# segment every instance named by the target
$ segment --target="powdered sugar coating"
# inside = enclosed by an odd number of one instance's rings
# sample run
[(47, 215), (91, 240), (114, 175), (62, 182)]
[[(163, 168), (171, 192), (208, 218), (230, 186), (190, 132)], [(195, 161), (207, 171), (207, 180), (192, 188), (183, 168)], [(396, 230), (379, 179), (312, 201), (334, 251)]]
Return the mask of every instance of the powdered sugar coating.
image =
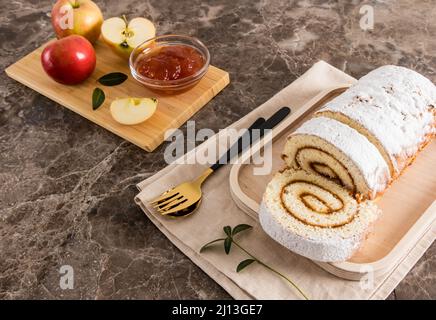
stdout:
[(272, 214), (270, 210), (265, 203), (262, 202), (259, 211), (259, 220), (262, 227), (267, 234), (273, 239), (285, 247), (293, 252), (313, 260), (325, 262), (335, 262), (347, 260), (358, 247), (360, 242), (358, 236), (353, 236), (347, 239), (333, 238), (329, 240), (319, 239), (314, 239), (306, 238), (294, 233), (290, 230)]
[(407, 160), (415, 155), (419, 148), (426, 140), (428, 136), (436, 133), (435, 120), (436, 88), (431, 81), (414, 71), (403, 67), (388, 65), (379, 68), (362, 77), (359, 81), (345, 92), (328, 103), (319, 112), (327, 111), (340, 113), (353, 120), (370, 132), (380, 143), (389, 156), (394, 170), (398, 173), (407, 164)]

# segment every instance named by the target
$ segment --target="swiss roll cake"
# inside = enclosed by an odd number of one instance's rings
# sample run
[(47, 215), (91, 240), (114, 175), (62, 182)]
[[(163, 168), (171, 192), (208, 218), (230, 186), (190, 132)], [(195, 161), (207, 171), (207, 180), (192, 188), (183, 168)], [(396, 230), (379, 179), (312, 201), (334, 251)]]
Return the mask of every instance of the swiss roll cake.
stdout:
[(371, 200), (381, 195), (401, 172), (411, 163), (418, 153), (436, 134), (436, 88), (432, 82), (414, 71), (398, 66), (383, 66), (369, 73), (346, 91), (328, 103), (287, 137), (282, 156), (288, 169), (277, 173), (268, 185), (264, 194), (259, 213), (260, 222), (265, 232), (282, 245), (295, 252), (314, 260), (330, 262), (348, 260), (360, 245), (379, 214), (379, 209)]
[(389, 169), (385, 161), (377, 149), (366, 137), (347, 125), (333, 119), (322, 117), (316, 117), (307, 121), (287, 138), (282, 157), (289, 168), (300, 169), (323, 176), (335, 181), (353, 194), (359, 194), (364, 198), (373, 199), (386, 188), (390, 178)]
[(436, 134), (436, 86), (428, 79), (412, 70), (403, 67), (388, 65), (371, 71), (345, 92), (326, 104), (315, 116), (328, 117), (344, 123), (366, 137), (378, 150), (388, 165), (392, 178), (398, 176), (401, 172), (414, 158), (419, 150)]
[(259, 213), (259, 219), (262, 227), (269, 236), (282, 245), (294, 252), (310, 259), (326, 262), (345, 261), (358, 249), (374, 221), (378, 218), (379, 210), (372, 201), (357, 202), (348, 190), (331, 180), (320, 175), (302, 170), (287, 169), (282, 172), (277, 173), (268, 185), (264, 194)]

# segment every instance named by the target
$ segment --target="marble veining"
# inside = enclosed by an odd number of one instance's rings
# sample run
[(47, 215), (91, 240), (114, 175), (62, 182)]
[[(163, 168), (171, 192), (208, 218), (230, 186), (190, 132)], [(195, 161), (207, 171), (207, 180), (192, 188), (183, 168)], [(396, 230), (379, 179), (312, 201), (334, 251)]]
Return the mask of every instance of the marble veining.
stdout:
[[(227, 293), (175, 248), (154, 226), (134, 203), (135, 184), (164, 167), (163, 155), (165, 144), (152, 153), (147, 153), (9, 78), (2, 71), (0, 78), (0, 298), (59, 299), (81, 298), (86, 299), (151, 299), (170, 298), (193, 299), (230, 298)], [(138, 1), (96, 0), (106, 17), (123, 14), (148, 17), (155, 22), (160, 34), (173, 31), (194, 35), (203, 40), (210, 50), (214, 64), (230, 72), (232, 83), (209, 104), (194, 116), (197, 128), (219, 129), (227, 126), (266, 100), (299, 76), (320, 58), (356, 77), (384, 64), (397, 64), (411, 68), (436, 81), (436, 21), (436, 8), (432, 0), (364, 1), (374, 7), (375, 23), (373, 31), (363, 31), (359, 26), (361, 1), (281, 0), (233, 0), (181, 1), (159, 0)], [(11, 1), (0, 0), (3, 10), (0, 19), (0, 62), (2, 69), (36, 48), (53, 36), (48, 13), (54, 1), (44, 0)], [(389, 298), (394, 299), (436, 299), (436, 246), (434, 243)], [(59, 267), (65, 263), (76, 269), (75, 290), (61, 290), (59, 286)]]

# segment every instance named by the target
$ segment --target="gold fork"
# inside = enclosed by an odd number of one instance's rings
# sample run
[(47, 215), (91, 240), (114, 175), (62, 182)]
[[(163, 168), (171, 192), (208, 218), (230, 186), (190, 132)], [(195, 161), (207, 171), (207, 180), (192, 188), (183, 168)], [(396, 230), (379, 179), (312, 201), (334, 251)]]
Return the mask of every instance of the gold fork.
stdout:
[[(282, 120), (290, 113), (290, 109), (287, 107), (283, 107), (267, 120), (261, 118), (257, 119), (239, 139), (236, 143), (231, 146), (227, 151), (216, 163), (206, 170), (198, 177), (192, 181), (186, 182), (168, 190), (161, 195), (150, 202), (150, 205), (163, 215), (168, 215), (177, 217), (184, 216), (183, 211), (187, 208), (192, 206), (197, 209), (198, 204), (202, 197), (202, 193), (201, 186), (206, 179), (215, 171), (225, 164), (229, 162), (231, 156), (235, 154), (236, 150), (238, 155), (244, 148), (249, 146), (253, 141), (253, 137), (252, 133), (253, 129), (259, 129), (259, 138), (262, 137), (266, 129), (271, 129)], [(250, 143), (244, 147), (242, 142), (249, 137)], [(180, 215), (175, 213), (182, 213)]]
[[(202, 197), (201, 185), (207, 178), (211, 174), (220, 167), (221, 167), (224, 162), (220, 157), (220, 160), (209, 168), (208, 168), (197, 178), (191, 181), (185, 182), (175, 187), (168, 190), (158, 197), (149, 203), (163, 215), (170, 215), (182, 210), (198, 202)], [(247, 131), (247, 135), (251, 129), (260, 127), (260, 125), (266, 121), (262, 118), (258, 118)], [(236, 143), (225, 153), (226, 161), (231, 148), (235, 148)], [(238, 145), (241, 145), (240, 141), (244, 138), (242, 137), (237, 141)]]

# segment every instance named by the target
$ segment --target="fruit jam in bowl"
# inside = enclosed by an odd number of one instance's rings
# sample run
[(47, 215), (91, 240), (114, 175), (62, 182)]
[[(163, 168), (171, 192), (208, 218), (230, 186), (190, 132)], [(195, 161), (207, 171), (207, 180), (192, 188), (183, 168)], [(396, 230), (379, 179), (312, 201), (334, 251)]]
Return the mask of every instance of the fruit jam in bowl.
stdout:
[(176, 93), (190, 89), (197, 84), (207, 71), (210, 63), (210, 55), (208, 50), (204, 44), (196, 38), (188, 36), (178, 35), (166, 35), (156, 37), (146, 41), (134, 49), (131, 53), (129, 63), (132, 76), (138, 81), (151, 90), (169, 94)]

